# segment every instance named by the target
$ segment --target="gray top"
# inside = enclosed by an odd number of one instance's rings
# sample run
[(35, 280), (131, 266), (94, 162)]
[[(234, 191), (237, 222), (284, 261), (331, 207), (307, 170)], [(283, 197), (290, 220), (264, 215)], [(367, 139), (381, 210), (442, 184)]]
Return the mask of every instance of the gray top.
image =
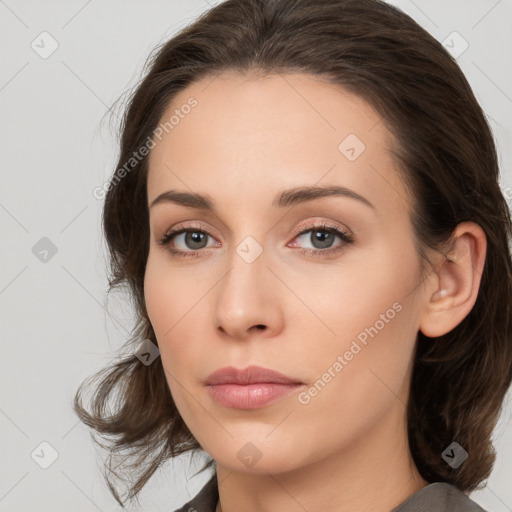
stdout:
[[(395, 508), (391, 512), (488, 512), (453, 485), (445, 482), (433, 482), (416, 492)], [(217, 482), (217, 474), (215, 473), (207, 483), (202, 488), (196, 496), (180, 508), (173, 512), (215, 512), (219, 496)]]

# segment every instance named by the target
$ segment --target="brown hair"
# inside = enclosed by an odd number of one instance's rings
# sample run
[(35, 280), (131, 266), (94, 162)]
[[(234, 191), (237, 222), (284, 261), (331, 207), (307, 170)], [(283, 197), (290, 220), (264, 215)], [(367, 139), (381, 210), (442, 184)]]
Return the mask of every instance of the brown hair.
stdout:
[[(468, 315), (450, 332), (433, 340), (418, 332), (407, 414), (409, 446), (416, 466), (425, 480), (448, 482), (469, 493), (490, 475), (496, 455), (490, 438), (501, 412), (502, 403), (512, 380), (512, 281), (510, 243), (512, 230), (510, 212), (499, 185), (499, 168), (494, 140), (484, 114), (460, 68), (444, 47), (405, 13), (379, 0), (228, 0), (205, 13), (154, 52), (143, 77), (130, 98), (122, 120), (119, 162), (106, 194), (103, 215), (103, 226), (110, 256), (110, 289), (127, 284), (137, 313), (127, 356), (92, 377), (97, 381), (90, 413), (81, 404), (82, 383), (75, 397), (75, 410), (83, 422), (109, 440), (109, 471), (117, 477), (111, 458), (126, 449), (135, 463), (124, 466), (124, 471), (139, 469), (141, 474), (130, 485), (127, 497), (133, 500), (160, 465), (180, 453), (202, 449), (183, 421), (171, 397), (160, 358), (146, 366), (133, 353), (137, 343), (146, 338), (158, 344), (145, 308), (143, 281), (148, 251), (147, 156), (136, 161), (126, 173), (126, 163), (154, 132), (174, 96), (196, 80), (225, 71), (278, 73), (298, 72), (316, 75), (358, 95), (374, 107), (397, 142), (393, 155), (414, 200), (413, 227), (420, 261), (427, 267), (427, 248), (440, 248), (460, 221), (473, 221), (481, 226), (487, 238), (487, 253), (477, 301)], [(440, 455), (455, 440), (470, 454), (467, 460), (454, 470)], [(123, 505), (108, 475), (104, 474), (113, 496)], [(112, 412), (106, 408), (118, 391)], [(201, 470), (216, 464), (212, 458)], [(119, 169), (124, 165), (125, 171), (120, 179)]]

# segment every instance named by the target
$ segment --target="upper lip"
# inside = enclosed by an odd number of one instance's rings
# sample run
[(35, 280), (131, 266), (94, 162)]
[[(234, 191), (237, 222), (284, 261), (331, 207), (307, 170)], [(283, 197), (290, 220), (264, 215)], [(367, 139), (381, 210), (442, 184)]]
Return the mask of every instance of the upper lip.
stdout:
[(237, 384), (266, 383), (298, 384), (302, 384), (302, 382), (270, 369), (253, 365), (243, 369), (238, 369), (232, 366), (222, 368), (212, 373), (204, 382), (208, 385), (213, 385), (230, 383)]

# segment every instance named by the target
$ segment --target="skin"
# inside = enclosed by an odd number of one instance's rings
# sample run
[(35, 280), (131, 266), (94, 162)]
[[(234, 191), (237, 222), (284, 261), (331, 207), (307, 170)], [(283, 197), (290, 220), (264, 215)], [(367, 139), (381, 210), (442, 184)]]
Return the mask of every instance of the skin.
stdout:
[[(405, 413), (417, 331), (436, 337), (451, 330), (469, 313), (476, 299), (485, 255), (485, 235), (479, 226), (468, 222), (458, 225), (448, 260), (433, 252), (434, 269), (422, 280), (410, 217), (413, 199), (408, 196), (389, 151), (393, 140), (375, 111), (360, 98), (310, 75), (294, 74), (261, 76), (227, 73), (193, 83), (175, 97), (162, 119), (166, 120), (192, 96), (199, 102), (150, 152), (148, 180), (148, 204), (169, 189), (210, 195), (218, 214), (171, 203), (161, 203), (150, 208), (150, 247), (145, 277), (145, 298), (172, 396), (183, 419), (204, 450), (216, 460), (220, 498), (217, 511), (341, 512), (358, 510), (388, 512), (428, 483), (417, 472), (408, 448)], [(299, 391), (257, 410), (237, 410), (220, 405), (211, 398), (202, 381), (216, 369), (231, 365), (241, 368), (254, 364), (277, 370), (304, 383), (302, 391), (310, 389), (365, 328), (372, 326), (397, 302), (401, 308), (351, 360), (306, 404), (299, 401)], [(325, 197), (283, 208), (270, 207), (276, 193), (292, 187), (327, 184), (345, 186), (369, 200), (374, 208), (347, 196)], [(181, 251), (199, 250), (199, 257), (173, 257), (157, 240), (178, 224), (208, 232), (206, 248), (178, 234), (169, 244)], [(354, 243), (345, 243), (337, 235), (324, 247), (314, 240), (315, 225), (323, 221), (353, 235)], [(337, 147), (350, 134), (356, 134), (367, 148), (352, 162)], [(247, 236), (254, 237), (263, 252), (249, 264), (236, 251)], [(252, 467), (238, 459), (238, 452), (250, 441), (252, 447), (245, 449), (262, 455)], [(328, 256), (300, 254), (299, 248), (323, 250), (338, 246), (341, 250)], [(296, 228), (314, 230), (295, 237)]]

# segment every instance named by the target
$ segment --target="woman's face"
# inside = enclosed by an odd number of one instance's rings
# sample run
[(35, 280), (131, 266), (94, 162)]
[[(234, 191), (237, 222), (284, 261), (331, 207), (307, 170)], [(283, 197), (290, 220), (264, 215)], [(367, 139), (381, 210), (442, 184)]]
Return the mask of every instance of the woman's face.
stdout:
[[(359, 98), (306, 74), (271, 75), (263, 78), (227, 74), (195, 82), (176, 97), (165, 114), (149, 158), (148, 205), (165, 192), (206, 195), (213, 209), (163, 198), (150, 208), (150, 247), (145, 277), (146, 307), (157, 338), (167, 381), (177, 408), (193, 435), (217, 463), (236, 470), (277, 473), (300, 467), (336, 453), (345, 453), (363, 443), (381, 451), (385, 442), (393, 446), (406, 436), (405, 415), (413, 349), (427, 295), (422, 279), (410, 219), (411, 203), (389, 152), (390, 137), (379, 115)], [(271, 388), (267, 385), (217, 387), (218, 396), (235, 396), (230, 404), (215, 399), (204, 382), (212, 372), (229, 365), (241, 370), (252, 365), (273, 369), (303, 384), (293, 387), (273, 387), (290, 391), (263, 403), (257, 399)], [(173, 236), (166, 247), (158, 244), (167, 232), (187, 228), (191, 231)], [(324, 193), (296, 193), (299, 189), (311, 187)], [(335, 186), (341, 193), (328, 193)]]

